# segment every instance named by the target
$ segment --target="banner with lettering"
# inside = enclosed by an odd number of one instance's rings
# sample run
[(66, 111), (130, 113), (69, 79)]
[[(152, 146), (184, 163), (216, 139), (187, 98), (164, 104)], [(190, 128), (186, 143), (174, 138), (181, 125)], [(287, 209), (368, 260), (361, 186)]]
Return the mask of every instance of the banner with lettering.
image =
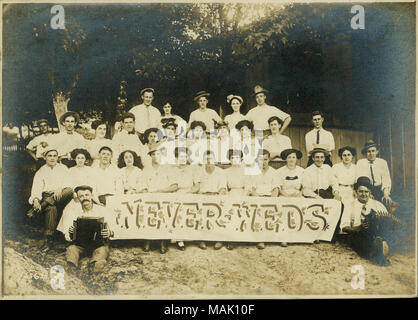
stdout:
[(111, 219), (109, 226), (114, 233), (113, 239), (168, 239), (251, 242), (277, 242), (310, 243), (316, 240), (330, 241), (341, 215), (341, 202), (334, 200), (297, 198), (233, 196), (181, 194), (153, 194), (149, 193), (107, 198), (107, 205)]

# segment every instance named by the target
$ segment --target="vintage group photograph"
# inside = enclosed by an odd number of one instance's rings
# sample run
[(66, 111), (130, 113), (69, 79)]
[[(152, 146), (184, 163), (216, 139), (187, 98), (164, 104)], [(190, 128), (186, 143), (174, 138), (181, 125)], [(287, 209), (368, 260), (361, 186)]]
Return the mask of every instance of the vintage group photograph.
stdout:
[(89, 2), (67, 3), (2, 1), (2, 120), (1, 299), (89, 299), (93, 298), (168, 299), (264, 299), (291, 298), (413, 297), (417, 295), (416, 245), (416, 2), (355, 3), (265, 2)]

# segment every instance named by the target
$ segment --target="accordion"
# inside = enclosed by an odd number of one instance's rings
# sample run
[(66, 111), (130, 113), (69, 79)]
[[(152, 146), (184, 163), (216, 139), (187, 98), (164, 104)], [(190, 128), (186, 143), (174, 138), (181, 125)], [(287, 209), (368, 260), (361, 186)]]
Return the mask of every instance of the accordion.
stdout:
[(80, 245), (99, 245), (103, 243), (105, 239), (104, 240), (100, 232), (104, 229), (106, 229), (107, 225), (104, 221), (104, 218), (92, 217), (79, 217), (74, 223), (74, 227), (73, 240), (75, 244)]

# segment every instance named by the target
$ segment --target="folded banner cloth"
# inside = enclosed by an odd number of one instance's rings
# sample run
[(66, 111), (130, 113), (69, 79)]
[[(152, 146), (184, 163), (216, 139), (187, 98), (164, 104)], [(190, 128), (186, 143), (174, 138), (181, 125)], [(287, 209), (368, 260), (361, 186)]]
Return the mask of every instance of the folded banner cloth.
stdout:
[(333, 234), (341, 215), (341, 202), (336, 200), (297, 198), (233, 196), (184, 194), (153, 193), (109, 197), (106, 207), (112, 217), (108, 227), (115, 233), (112, 239), (170, 239), (247, 242), (279, 242), (310, 243), (316, 240), (331, 241)]

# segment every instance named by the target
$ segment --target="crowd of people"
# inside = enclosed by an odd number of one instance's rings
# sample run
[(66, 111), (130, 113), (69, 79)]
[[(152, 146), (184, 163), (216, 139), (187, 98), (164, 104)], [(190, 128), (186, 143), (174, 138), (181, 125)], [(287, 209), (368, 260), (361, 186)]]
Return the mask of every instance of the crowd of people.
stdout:
[[(401, 223), (392, 213), (391, 180), (387, 162), (379, 157), (379, 146), (373, 141), (367, 141), (361, 151), (364, 158), (354, 163), (356, 149), (348, 145), (337, 150), (341, 162), (332, 165), (330, 154), (336, 152), (333, 134), (323, 128), (324, 116), (319, 110), (312, 113), (312, 129), (305, 136), (306, 150), (298, 150), (292, 147), (291, 139), (283, 133), (292, 121), (291, 116), (278, 108), (266, 103), (268, 91), (256, 85), (253, 95), (258, 104), (245, 115), (240, 112), (244, 98), (231, 94), (226, 99), (233, 112), (222, 119), (215, 110), (208, 108), (210, 94), (204, 91), (198, 92), (194, 98), (196, 109), (190, 115), (188, 122), (173, 113), (172, 106), (168, 102), (162, 107), (163, 114), (152, 104), (155, 92), (154, 88), (146, 88), (140, 91), (143, 102), (124, 113), (114, 136), (110, 139), (106, 137), (109, 123), (97, 120), (91, 126), (95, 131), (95, 139), (87, 140), (74, 129), (81, 118), (76, 112), (68, 111), (59, 119), (65, 130), (57, 134), (51, 134), (48, 121), (44, 119), (37, 121), (41, 133), (28, 143), (27, 149), (36, 162), (37, 171), (34, 177), (29, 202), (31, 206), (28, 217), (41, 213), (44, 217), (44, 240), (41, 248), (48, 251), (54, 243), (54, 234), (59, 230), (70, 243), (66, 255), (69, 268), (77, 268), (80, 254), (88, 249), (92, 250), (91, 267), (98, 273), (105, 265), (109, 252), (109, 238), (112, 232), (106, 227), (101, 231), (102, 241), (94, 245), (73, 243), (74, 228), (73, 223), (78, 217), (89, 216), (109, 218), (105, 203), (109, 197), (126, 194), (145, 193), (166, 193), (274, 197), (301, 197), (321, 199), (335, 199), (342, 202), (343, 212), (336, 232), (346, 235), (358, 252), (374, 259), (383, 266), (388, 264), (388, 244), (379, 224), (389, 225)], [(167, 241), (163, 240), (159, 242), (161, 254), (167, 252)], [(173, 239), (181, 251), (186, 247), (183, 240)], [(145, 240), (143, 250), (150, 251), (150, 241)], [(214, 248), (219, 250), (224, 244), (216, 241)], [(202, 249), (206, 249), (206, 243), (201, 241), (198, 245)], [(304, 154), (307, 164), (305, 169), (301, 161)], [(265, 243), (257, 243), (257, 248), (264, 249)], [(232, 243), (225, 243), (227, 249), (233, 249)]]

